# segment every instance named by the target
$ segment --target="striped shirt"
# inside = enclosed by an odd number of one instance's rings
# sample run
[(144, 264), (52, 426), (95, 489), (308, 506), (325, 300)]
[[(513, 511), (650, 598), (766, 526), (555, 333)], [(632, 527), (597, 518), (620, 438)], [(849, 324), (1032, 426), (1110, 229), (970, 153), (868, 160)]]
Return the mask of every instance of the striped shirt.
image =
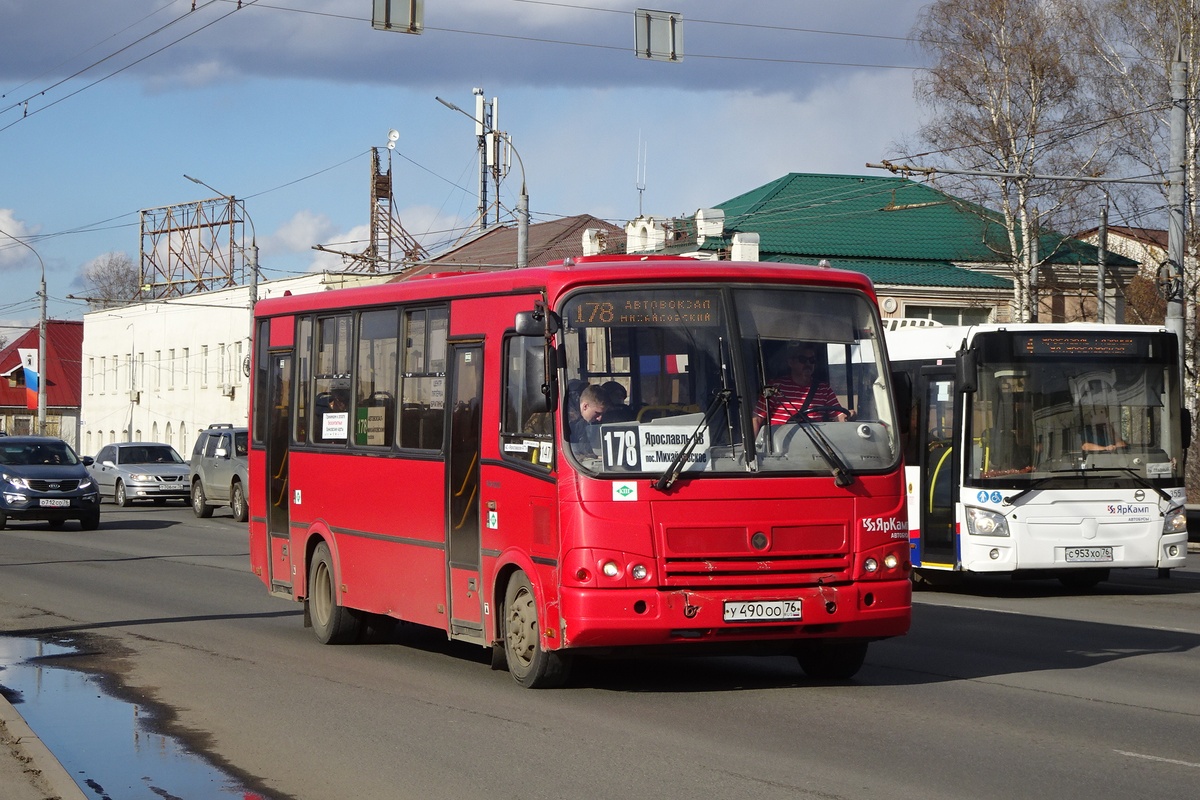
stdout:
[[(821, 382), (813, 387), (801, 387), (790, 378), (784, 378), (770, 385), (776, 392), (769, 397), (771, 424), (783, 424), (803, 409), (807, 418), (814, 420), (826, 420), (834, 414), (829, 407), (841, 407), (838, 398), (828, 384)], [(767, 409), (768, 397), (759, 397), (754, 417), (761, 419), (767, 418)], [(804, 408), (811, 388), (814, 395)]]

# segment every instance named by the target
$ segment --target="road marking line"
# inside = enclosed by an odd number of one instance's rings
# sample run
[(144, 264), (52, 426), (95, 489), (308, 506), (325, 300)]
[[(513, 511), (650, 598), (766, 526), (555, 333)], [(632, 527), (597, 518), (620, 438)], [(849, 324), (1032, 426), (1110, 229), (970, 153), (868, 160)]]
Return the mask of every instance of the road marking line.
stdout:
[(1180, 760), (1130, 752), (1121, 750), (1114, 750), (1119, 754), (1135, 758), (1190, 767), (1195, 768), (1200, 768), (1200, 763), (1189, 762)]

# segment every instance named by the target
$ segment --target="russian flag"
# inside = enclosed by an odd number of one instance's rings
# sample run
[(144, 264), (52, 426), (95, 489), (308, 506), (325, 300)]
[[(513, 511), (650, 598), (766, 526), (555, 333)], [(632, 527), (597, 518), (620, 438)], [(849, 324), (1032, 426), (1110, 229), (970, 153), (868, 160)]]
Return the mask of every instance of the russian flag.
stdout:
[(646, 375), (655, 375), (664, 372), (668, 374), (686, 374), (688, 370), (688, 354), (667, 354), (663, 356), (640, 356), (640, 362), (641, 374)]
[(18, 353), (22, 363), (26, 390), (27, 409), (38, 409), (38, 396), (40, 376), (39, 372), (38, 353), (37, 349), (18, 348)]

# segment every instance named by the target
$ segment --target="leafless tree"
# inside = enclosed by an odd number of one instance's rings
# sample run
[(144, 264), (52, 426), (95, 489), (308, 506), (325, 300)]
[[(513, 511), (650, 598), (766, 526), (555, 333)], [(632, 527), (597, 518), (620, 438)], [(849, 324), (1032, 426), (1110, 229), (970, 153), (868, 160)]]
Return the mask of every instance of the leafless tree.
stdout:
[(116, 307), (136, 302), (141, 290), (140, 268), (125, 253), (111, 252), (96, 258), (83, 268), (82, 277), (85, 287), (89, 306), (92, 310)]
[(935, 60), (916, 80), (916, 96), (932, 113), (918, 134), (943, 166), (948, 159), (963, 170), (993, 175), (953, 179), (955, 191), (985, 206), (997, 207), (1008, 249), (996, 256), (1009, 264), (1014, 282), (1016, 318), (1030, 320), (1035, 300), (1030, 281), (1038, 265), (1053, 254), (1038, 251), (1037, 242), (1044, 219), (1067, 231), (1074, 224), (1063, 219), (1080, 193), (1080, 185), (1035, 179), (1032, 175), (1091, 174), (1096, 170), (1101, 151), (1095, 127), (1079, 123), (1088, 119), (1086, 88), (1080, 78), (1081, 55), (1077, 20), (1083, 13), (1081, 0), (937, 0), (923, 10), (913, 35)]
[(1169, 159), (1171, 101), (1169, 72), (1178, 52), (1189, 65), (1185, 93), (1191, 104), (1184, 133), (1185, 149), (1184, 165), (1185, 197), (1190, 198), (1184, 213), (1185, 253), (1183, 268), (1187, 375), (1184, 382), (1190, 408), (1197, 406), (1194, 388), (1200, 371), (1200, 349), (1197, 344), (1196, 300), (1200, 277), (1197, 261), (1200, 247), (1197, 153), (1200, 142), (1200, 118), (1195, 101), (1200, 94), (1200, 2), (1196, 0), (1097, 0), (1098, 12), (1087, 20), (1094, 30), (1087, 39), (1094, 43), (1091, 66), (1100, 113), (1119, 134), (1115, 139), (1122, 167), (1130, 173), (1164, 180), (1150, 191), (1128, 183), (1112, 186), (1126, 225), (1167, 228), (1167, 177), (1174, 166)]

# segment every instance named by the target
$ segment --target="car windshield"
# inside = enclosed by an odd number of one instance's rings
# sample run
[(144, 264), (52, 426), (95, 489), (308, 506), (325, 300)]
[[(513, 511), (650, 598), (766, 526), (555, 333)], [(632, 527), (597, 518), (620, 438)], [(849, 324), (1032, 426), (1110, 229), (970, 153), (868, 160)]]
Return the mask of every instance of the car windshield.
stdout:
[(588, 473), (618, 476), (632, 473), (743, 474), (764, 471), (829, 474), (877, 471), (894, 468), (898, 458), (895, 424), (875, 313), (868, 297), (854, 291), (783, 286), (708, 286), (624, 288), (576, 293), (563, 305), (561, 338), (565, 350), (564, 429), (574, 461)]
[(60, 464), (71, 465), (79, 463), (75, 453), (65, 442), (47, 442), (34, 444), (8, 443), (0, 444), (0, 463), (14, 466), (37, 465), (53, 465)]
[(179, 464), (183, 463), (182, 459), (173, 448), (167, 445), (152, 445), (146, 446), (125, 447), (118, 450), (118, 464), (151, 464), (155, 463), (170, 464)]

